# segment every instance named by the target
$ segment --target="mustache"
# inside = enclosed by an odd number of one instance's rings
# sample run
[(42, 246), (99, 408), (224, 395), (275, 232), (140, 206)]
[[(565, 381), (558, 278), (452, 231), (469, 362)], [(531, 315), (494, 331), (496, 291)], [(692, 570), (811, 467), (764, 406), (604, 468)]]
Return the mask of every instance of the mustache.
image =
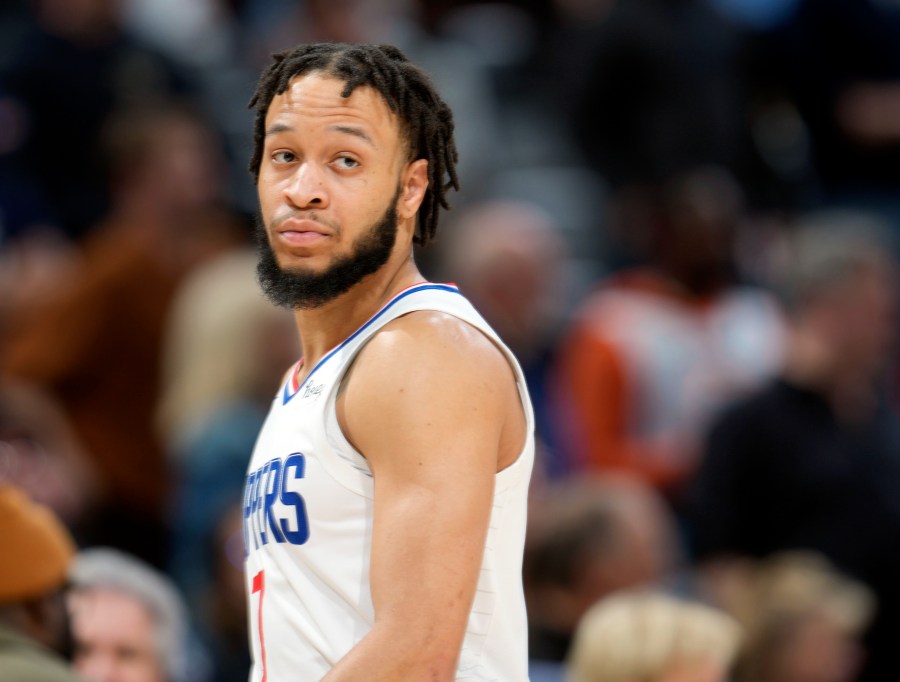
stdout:
[(306, 220), (317, 223), (335, 232), (339, 232), (340, 226), (336, 222), (326, 219), (321, 216), (314, 210), (289, 209), (286, 213), (274, 216), (269, 224), (270, 229), (275, 230), (283, 223), (290, 219)]

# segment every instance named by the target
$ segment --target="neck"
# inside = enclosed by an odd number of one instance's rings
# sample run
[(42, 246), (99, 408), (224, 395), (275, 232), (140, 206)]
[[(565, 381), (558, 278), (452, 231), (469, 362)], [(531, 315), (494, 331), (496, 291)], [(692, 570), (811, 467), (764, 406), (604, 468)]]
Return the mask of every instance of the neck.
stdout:
[(424, 280), (409, 253), (405, 259), (398, 262), (393, 258), (379, 271), (365, 278), (347, 292), (319, 307), (308, 309), (296, 309), (294, 313), (303, 351), (304, 367), (300, 374), (304, 375), (321, 360), (324, 355), (347, 338), (370, 318), (394, 296), (404, 289)]

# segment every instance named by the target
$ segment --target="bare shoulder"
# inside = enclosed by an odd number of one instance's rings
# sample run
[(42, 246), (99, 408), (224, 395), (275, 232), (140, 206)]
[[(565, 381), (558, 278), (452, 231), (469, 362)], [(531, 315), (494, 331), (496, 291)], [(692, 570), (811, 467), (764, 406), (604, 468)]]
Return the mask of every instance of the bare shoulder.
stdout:
[(345, 433), (367, 458), (377, 455), (381, 444), (390, 443), (392, 448), (415, 439), (421, 447), (429, 442), (439, 442), (449, 448), (450, 440), (461, 443), (476, 440), (494, 444), (493, 456), (503, 461), (497, 445), (506, 440), (511, 423), (521, 411), (513, 369), (503, 351), (486, 335), (463, 320), (441, 312), (417, 311), (392, 321), (376, 334), (360, 353), (345, 381), (338, 412)]
[(377, 358), (379, 363), (396, 363), (408, 367), (407, 360), (414, 358), (426, 363), (433, 362), (442, 365), (449, 360), (465, 365), (457, 364), (453, 371), (465, 373), (472, 371), (496, 371), (512, 377), (509, 363), (504, 354), (494, 342), (478, 329), (461, 319), (446, 313), (431, 311), (418, 311), (400, 317), (384, 327), (369, 343), (364, 352), (373, 359)]

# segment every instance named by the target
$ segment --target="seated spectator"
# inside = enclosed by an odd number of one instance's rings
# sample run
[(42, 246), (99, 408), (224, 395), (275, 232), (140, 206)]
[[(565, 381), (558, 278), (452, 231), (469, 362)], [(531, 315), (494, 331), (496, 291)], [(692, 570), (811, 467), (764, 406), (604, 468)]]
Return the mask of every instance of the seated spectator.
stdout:
[(223, 207), (215, 150), (210, 131), (191, 109), (169, 104), (123, 113), (109, 124), (107, 135), (112, 173), (113, 207), (102, 224), (93, 229), (84, 246), (81, 269), (12, 323), (9, 343), (0, 364), (9, 375), (34, 384), (49, 392), (62, 406), (98, 472), (100, 498), (94, 516), (84, 524), (78, 537), (82, 545), (108, 544), (138, 555), (158, 566), (164, 565), (168, 539), (163, 514), (171, 486), (170, 472), (154, 428), (153, 415), (158, 398), (160, 351), (165, 319), (178, 282), (194, 266), (239, 240), (241, 227)]
[(69, 574), (71, 586), (68, 599), (75, 648), (73, 662), (74, 669), (89, 682), (183, 682), (199, 679), (190, 667), (189, 634), (186, 611), (174, 586), (161, 574), (139, 560), (113, 549), (98, 548), (81, 551), (77, 556)]
[(861, 636), (874, 612), (875, 601), (870, 589), (838, 572), (822, 556), (809, 552), (785, 552), (742, 568), (743, 575), (732, 583), (722, 603), (742, 624), (746, 636), (735, 666), (734, 682), (851, 682), (857, 678), (862, 662)]
[(69, 652), (68, 626), (63, 594), (68, 569), (75, 550), (73, 539), (63, 525), (48, 509), (33, 502), (19, 489), (7, 484), (0, 484), (0, 679), (11, 682), (78, 682), (78, 678), (69, 671), (64, 658)]
[(723, 404), (751, 388), (774, 372), (780, 359), (782, 324), (775, 302), (765, 290), (738, 284), (734, 261), (735, 237), (742, 214), (740, 191), (729, 175), (714, 169), (696, 169), (656, 192), (654, 202), (641, 209), (650, 211), (649, 226), (632, 225), (647, 241), (646, 265), (632, 266), (613, 274), (585, 299), (560, 347), (557, 373), (560, 402), (569, 408), (571, 456), (584, 471), (616, 471), (639, 477), (677, 502), (681, 485), (690, 477), (697, 463), (700, 439), (710, 418)]
[(609, 477), (601, 479), (569, 480), (553, 484), (532, 499), (523, 570), (530, 625), (529, 655), (532, 659), (562, 662), (568, 654), (573, 634), (584, 613), (598, 600), (615, 591), (657, 583), (675, 571), (678, 557), (672, 520), (665, 505), (653, 490), (638, 482), (622, 478)]
[(786, 361), (778, 377), (769, 385), (731, 406), (712, 426), (691, 496), (690, 529), (696, 558), (708, 568), (733, 556), (764, 557), (783, 550), (806, 549), (820, 552), (841, 571), (870, 586), (880, 605), (866, 639), (867, 653), (862, 680), (900, 680), (900, 661), (895, 653), (896, 634), (900, 631), (900, 590), (896, 578), (900, 565), (900, 522), (897, 417), (884, 400), (885, 369), (895, 356), (898, 296), (896, 266), (880, 232), (862, 216), (843, 213), (814, 218), (798, 228), (778, 286), (786, 305), (790, 328)]
[[(29, 21), (25, 22), (20, 40), (3, 41), (4, 68), (0, 74), (0, 89), (5, 92), (20, 124), (5, 120), (1, 127), (4, 137), (13, 137), (14, 145), (6, 159), (0, 154), (0, 175), (13, 179), (26, 193), (30, 187), (35, 195), (32, 200), (49, 223), (61, 229), (64, 234), (79, 241), (95, 227), (110, 206), (109, 188), (106, 182), (101, 147), (105, 121), (120, 106), (148, 107), (161, 100), (193, 91), (186, 72), (135, 37), (122, 23), (121, 10), (124, 3), (114, 0), (44, 0), (27, 2)], [(47, 163), (64, 148), (65, 162)], [(23, 197), (14, 195), (8, 196), (14, 207)], [(0, 209), (10, 208), (0, 195)]]
[(740, 628), (735, 620), (724, 612), (700, 603), (677, 599), (660, 592), (635, 591), (615, 594), (603, 599), (589, 610), (579, 624), (568, 660), (568, 682), (724, 682), (740, 642)]

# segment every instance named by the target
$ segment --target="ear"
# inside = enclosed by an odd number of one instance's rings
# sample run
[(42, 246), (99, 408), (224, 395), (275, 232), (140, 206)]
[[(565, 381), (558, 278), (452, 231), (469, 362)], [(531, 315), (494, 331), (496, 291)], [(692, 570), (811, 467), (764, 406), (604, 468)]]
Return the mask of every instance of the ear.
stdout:
[(401, 178), (401, 190), (396, 209), (400, 221), (414, 218), (424, 198), (425, 193), (428, 187), (428, 161), (424, 159), (418, 159), (407, 164)]

